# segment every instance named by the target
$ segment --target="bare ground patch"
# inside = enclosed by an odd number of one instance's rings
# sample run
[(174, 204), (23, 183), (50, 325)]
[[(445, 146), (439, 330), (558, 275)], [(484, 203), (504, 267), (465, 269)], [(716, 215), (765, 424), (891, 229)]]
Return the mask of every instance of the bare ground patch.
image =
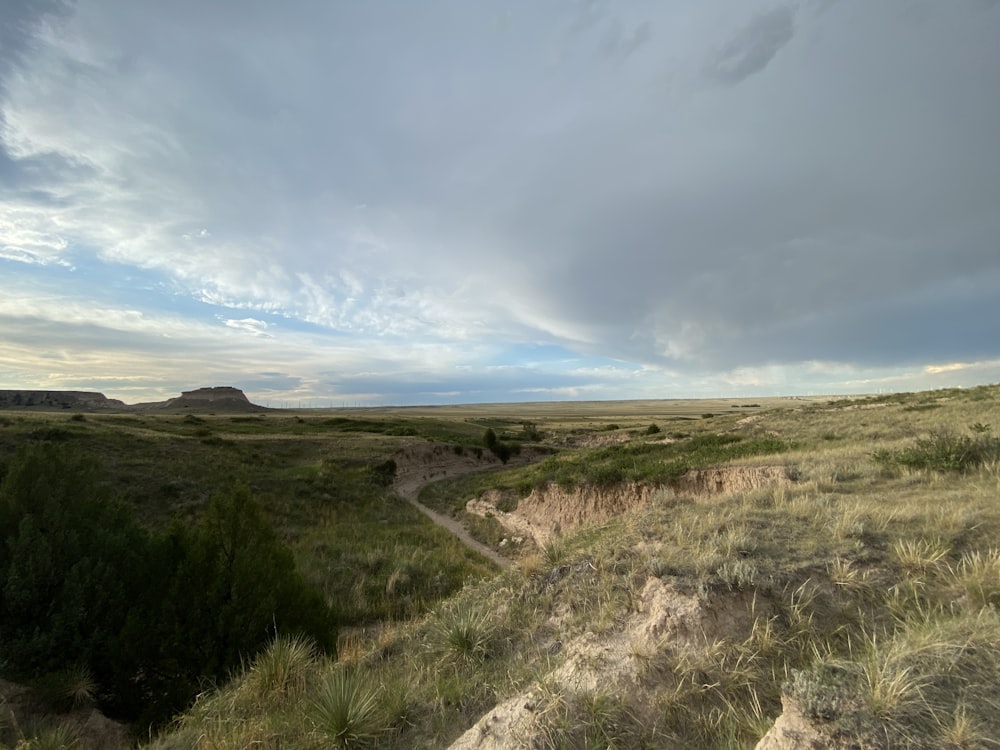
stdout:
[(643, 690), (641, 682), (651, 653), (695, 651), (719, 640), (741, 640), (747, 637), (753, 625), (749, 595), (744, 592), (727, 592), (705, 596), (682, 593), (670, 582), (651, 577), (645, 584), (639, 596), (636, 610), (621, 630), (607, 634), (584, 633), (566, 644), (563, 662), (529, 689), (497, 705), (451, 745), (450, 750), (511, 750), (518, 748), (545, 746), (546, 726), (550, 704), (561, 696), (603, 692), (627, 693)]

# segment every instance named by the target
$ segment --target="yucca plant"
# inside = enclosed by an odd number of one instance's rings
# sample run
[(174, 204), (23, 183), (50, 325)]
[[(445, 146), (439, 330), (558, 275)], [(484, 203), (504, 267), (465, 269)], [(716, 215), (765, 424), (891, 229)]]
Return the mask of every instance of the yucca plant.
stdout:
[(359, 675), (338, 667), (328, 675), (308, 701), (308, 714), (318, 735), (334, 747), (346, 750), (369, 747), (388, 729), (379, 700), (379, 686), (364, 683)]
[(75, 732), (68, 725), (59, 725), (41, 730), (29, 739), (23, 739), (15, 746), (15, 750), (75, 750), (79, 745), (79, 740)]
[(300, 635), (278, 636), (271, 645), (257, 656), (247, 673), (245, 685), (256, 699), (282, 700), (300, 693), (305, 687), (309, 673), (318, 661), (318, 654), (314, 643), (309, 639)]
[(497, 629), (493, 621), (493, 614), (484, 608), (461, 604), (444, 611), (433, 625), (432, 634), (436, 647), (445, 657), (466, 662), (479, 663), (488, 658), (493, 648)]

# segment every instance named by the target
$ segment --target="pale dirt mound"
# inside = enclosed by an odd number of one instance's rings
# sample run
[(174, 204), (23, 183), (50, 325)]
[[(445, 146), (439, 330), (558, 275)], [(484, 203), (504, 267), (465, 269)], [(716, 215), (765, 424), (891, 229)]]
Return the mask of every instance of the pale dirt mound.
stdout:
[(650, 654), (665, 651), (680, 652), (699, 649), (718, 640), (744, 640), (752, 630), (750, 593), (730, 592), (700, 596), (681, 593), (670, 583), (652, 577), (646, 583), (640, 595), (637, 609), (622, 630), (603, 636), (588, 632), (567, 644), (563, 663), (541, 680), (539, 684), (496, 706), (452, 744), (450, 750), (506, 750), (540, 746), (543, 736), (544, 711), (540, 709), (553, 690), (571, 692), (626, 691), (641, 698), (641, 676)]
[[(528, 496), (519, 500), (513, 490), (491, 490), (465, 504), (467, 512), (477, 515), (494, 517), (514, 535), (533, 538), (540, 547), (550, 543), (554, 538), (586, 525), (598, 524), (650, 504), (655, 496), (665, 493), (705, 496), (752, 490), (762, 487), (788, 484), (793, 481), (793, 472), (786, 466), (735, 467), (689, 471), (668, 487), (653, 484), (625, 483), (609, 486), (578, 487), (568, 491), (556, 484), (533, 490)], [(511, 512), (502, 511), (503, 507), (515, 507)]]
[(782, 702), (782, 713), (764, 737), (755, 745), (755, 750), (855, 750), (859, 748), (880, 747), (880, 743), (868, 743), (854, 735), (840, 731), (831, 723), (812, 720), (803, 711), (795, 699), (783, 695)]

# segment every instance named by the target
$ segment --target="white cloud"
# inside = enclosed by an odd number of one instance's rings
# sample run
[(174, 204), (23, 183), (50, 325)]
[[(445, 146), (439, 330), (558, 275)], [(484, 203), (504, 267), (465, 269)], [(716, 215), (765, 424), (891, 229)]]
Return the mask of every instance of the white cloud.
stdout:
[(225, 326), (248, 333), (256, 337), (267, 338), (274, 338), (268, 331), (268, 326), (267, 322), (251, 318), (245, 318), (241, 319), (228, 319), (224, 320)]

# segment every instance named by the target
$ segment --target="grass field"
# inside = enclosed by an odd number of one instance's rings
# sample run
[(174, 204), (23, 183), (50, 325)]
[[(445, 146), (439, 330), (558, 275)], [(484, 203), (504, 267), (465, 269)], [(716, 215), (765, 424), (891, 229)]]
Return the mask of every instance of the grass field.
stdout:
[[(989, 748), (1000, 734), (1000, 447), (1000, 386), (848, 399), (829, 398), (575, 403), (281, 412), (252, 416), (0, 414), (0, 457), (25, 440), (75, 441), (101, 456), (118, 491), (153, 525), (175, 516), (196, 517), (213, 491), (237, 479), (250, 485), (307, 575), (330, 596), (352, 603), (350, 624), (336, 660), (318, 656), (307, 644), (278, 640), (229, 684), (207, 694), (151, 746), (159, 748), (314, 747), (446, 747), (486, 714), (508, 735), (535, 747), (753, 747), (791, 704), (827, 746)], [(421, 499), (461, 518), (465, 499), (488, 489), (656, 484), (651, 503), (528, 552), (502, 574), (425, 520), (378, 481), (377, 467), (406, 445), (430, 440), (463, 448), (480, 447), (487, 427), (504, 440), (547, 450), (541, 461), (431, 484)], [(767, 465), (790, 467), (793, 483), (701, 496), (670, 491), (670, 481), (689, 467)], [(474, 731), (485, 738), (493, 732), (488, 721)], [(485, 518), (484, 538), (499, 538)]]

